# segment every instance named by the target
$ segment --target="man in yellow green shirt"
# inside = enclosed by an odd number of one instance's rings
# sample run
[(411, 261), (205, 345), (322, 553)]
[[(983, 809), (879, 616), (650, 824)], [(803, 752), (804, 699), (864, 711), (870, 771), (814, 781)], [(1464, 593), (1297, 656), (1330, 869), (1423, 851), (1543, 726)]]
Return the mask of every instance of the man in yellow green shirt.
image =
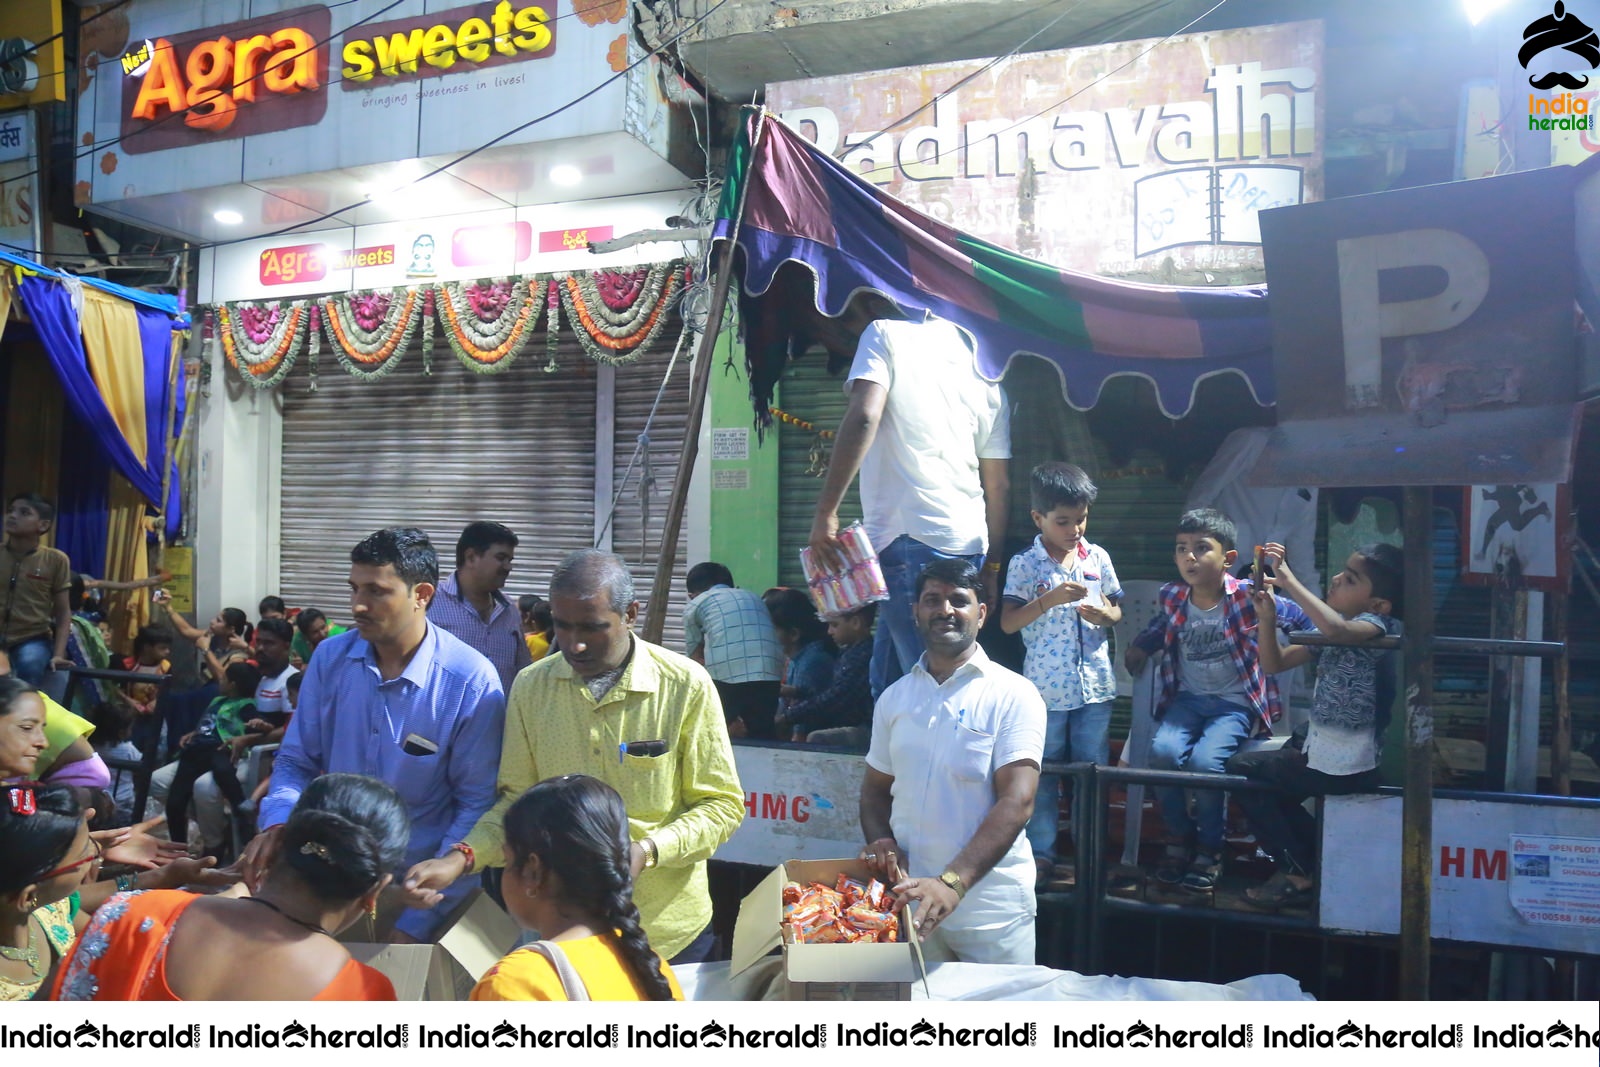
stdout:
[(706, 670), (686, 658), (638, 638), (631, 632), (638, 610), (631, 576), (621, 558), (593, 549), (570, 554), (552, 574), (550, 600), (560, 655), (551, 655), (519, 673), (509, 695), (496, 802), (468, 836), (444, 857), (419, 863), (408, 872), (404, 883), (414, 906), (430, 906), (453, 881), (472, 870), (504, 864), (502, 814), (528, 788), (545, 779), (575, 772), (591, 775), (613, 786), (623, 798), (629, 816), (634, 893), (643, 926), (658, 954), (673, 964), (699, 962), (712, 950), (711, 907), (705, 860), (736, 830), (744, 815), (743, 799), (718, 695)]

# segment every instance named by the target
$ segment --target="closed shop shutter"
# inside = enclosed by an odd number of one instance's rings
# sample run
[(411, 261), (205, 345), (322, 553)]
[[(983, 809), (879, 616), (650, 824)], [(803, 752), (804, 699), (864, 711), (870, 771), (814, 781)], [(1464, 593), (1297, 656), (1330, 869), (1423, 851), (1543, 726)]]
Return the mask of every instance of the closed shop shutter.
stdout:
[(462, 366), (441, 341), (433, 356), (433, 376), (423, 376), (420, 353), (415, 346), (392, 375), (371, 383), (346, 375), (333, 357), (324, 354), (316, 392), (307, 391), (308, 378), (298, 373), (286, 381), (283, 396), (280, 593), (292, 607), (318, 606), (337, 621), (348, 622), (349, 551), (362, 537), (389, 525), (415, 525), (427, 531), (437, 546), (442, 576), (453, 570), (455, 542), (462, 528), (474, 519), (502, 522), (520, 535), (516, 566), (505, 592), (547, 595), (550, 570), (567, 552), (593, 544), (596, 367), (574, 341), (562, 345), (559, 373), (546, 374), (543, 335), (535, 336), (515, 364), (501, 375), (479, 375)]
[[(813, 475), (811, 452), (817, 440), (815, 432), (775, 422), (780, 454), (780, 474), (779, 583), (786, 586), (805, 587), (799, 554), (809, 541), (817, 497), (822, 487), (821, 471)], [(778, 406), (786, 412), (821, 429), (836, 431), (849, 403), (843, 388), (843, 376), (827, 375), (825, 358), (815, 353), (796, 361), (786, 370), (780, 384)], [(839, 512), (841, 527), (862, 518), (858, 482), (851, 484)], [(823, 470), (832, 445), (832, 440), (823, 443)]]
[[(680, 353), (652, 422), (649, 416), (671, 359), (672, 348), (668, 343), (615, 370), (614, 489), (621, 491), (612, 525), (612, 549), (627, 561), (634, 576), (642, 620), (649, 599), (679, 458), (684, 447), (692, 373), (689, 352)], [(688, 567), (699, 561), (687, 559), (687, 521), (681, 526), (663, 633), (663, 646), (678, 652), (683, 652), (683, 615), (687, 599), (684, 580)], [(648, 422), (649, 426), (648, 462), (642, 453), (624, 483), (624, 476)]]

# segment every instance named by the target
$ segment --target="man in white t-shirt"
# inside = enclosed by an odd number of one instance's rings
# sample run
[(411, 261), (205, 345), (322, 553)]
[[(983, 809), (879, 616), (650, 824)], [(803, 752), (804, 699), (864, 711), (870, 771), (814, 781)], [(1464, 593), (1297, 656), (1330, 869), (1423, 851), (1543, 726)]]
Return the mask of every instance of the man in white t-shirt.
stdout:
[(988, 608), (980, 601), (980, 578), (969, 562), (957, 559), (932, 562), (918, 577), (915, 616), (927, 650), (907, 674), (888, 688), (877, 701), (860, 800), (862, 828), (869, 843), (859, 857), (890, 881), (897, 899), (918, 901), (917, 924), (927, 960), (1032, 965), (1035, 961), (1035, 867), (1024, 828), (1032, 814), (1046, 731), (1046, 707), (1036, 688), (1025, 678), (989, 660), (975, 640)]
[[(825, 561), (836, 560), (839, 505), (859, 470), (864, 524), (881, 563), (890, 598), (879, 610), (871, 673), (872, 691), (876, 697), (915, 663), (923, 648), (912, 617), (913, 587), (920, 570), (936, 559), (965, 558), (981, 569), (984, 604), (995, 604), (1006, 517), (1010, 449), (1009, 416), (1001, 388), (978, 375), (970, 337), (951, 322), (930, 317), (914, 322), (891, 316), (862, 321), (885, 306), (882, 300), (861, 299), (825, 329), (813, 330), (834, 351), (838, 336), (858, 325), (860, 335), (845, 386), (851, 401), (838, 430), (810, 536), (810, 547)], [(985, 560), (992, 544), (995, 558)]]

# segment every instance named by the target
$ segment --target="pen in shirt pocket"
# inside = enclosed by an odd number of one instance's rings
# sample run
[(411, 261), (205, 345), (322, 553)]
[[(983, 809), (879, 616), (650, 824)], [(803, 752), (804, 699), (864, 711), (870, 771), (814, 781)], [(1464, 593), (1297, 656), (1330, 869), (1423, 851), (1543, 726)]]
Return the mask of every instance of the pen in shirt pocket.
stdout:
[(669, 747), (664, 739), (624, 742), (619, 745), (619, 763), (625, 762), (625, 756), (631, 756), (649, 758), (655, 758), (666, 754)]

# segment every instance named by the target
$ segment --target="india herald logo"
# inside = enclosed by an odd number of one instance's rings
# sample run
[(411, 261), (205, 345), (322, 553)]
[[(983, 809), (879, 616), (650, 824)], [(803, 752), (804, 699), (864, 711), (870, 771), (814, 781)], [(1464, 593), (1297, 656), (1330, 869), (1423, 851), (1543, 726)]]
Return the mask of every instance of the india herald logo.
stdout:
[[(1568, 12), (1564, 2), (1557, 0), (1552, 13), (1533, 21), (1523, 30), (1523, 44), (1518, 53), (1519, 62), (1525, 70), (1535, 57), (1549, 50), (1562, 49), (1584, 60), (1590, 69), (1600, 67), (1600, 36), (1576, 15)], [(1541, 75), (1530, 75), (1529, 82), (1536, 89), (1545, 90), (1560, 87), (1575, 90), (1584, 88), (1590, 79), (1585, 75), (1577, 75), (1564, 71), (1551, 71)]]

